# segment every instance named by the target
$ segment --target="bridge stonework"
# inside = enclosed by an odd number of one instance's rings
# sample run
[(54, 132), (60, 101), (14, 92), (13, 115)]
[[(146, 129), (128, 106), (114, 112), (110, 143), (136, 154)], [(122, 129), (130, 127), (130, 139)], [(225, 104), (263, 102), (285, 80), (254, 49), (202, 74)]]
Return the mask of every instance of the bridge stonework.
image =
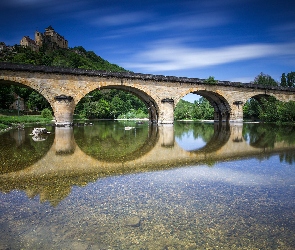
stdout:
[(267, 88), (264, 86), (249, 84), (236, 83), (221, 81), (213, 85), (206, 84), (206, 81), (198, 78), (185, 78), (131, 73), (127, 72), (121, 73), (107, 72), (79, 69), (71, 69), (52, 67), (25, 65), (21, 65), (6, 63), (0, 63), (0, 84), (21, 84), (29, 87), (35, 90), (44, 96), (50, 104), (54, 113), (56, 125), (71, 125), (73, 122), (73, 116), (76, 105), (80, 100), (90, 92), (97, 89), (101, 90), (110, 88), (122, 90), (132, 93), (141, 99), (146, 105), (149, 111), (149, 118), (151, 122), (162, 124), (172, 124), (174, 119), (174, 111), (175, 107), (182, 97), (190, 93), (194, 93), (205, 97), (211, 104), (214, 108), (214, 120), (221, 122), (243, 122), (243, 106), (249, 98), (253, 97), (272, 96), (282, 101), (295, 101), (295, 90), (286, 88), (277, 87)]

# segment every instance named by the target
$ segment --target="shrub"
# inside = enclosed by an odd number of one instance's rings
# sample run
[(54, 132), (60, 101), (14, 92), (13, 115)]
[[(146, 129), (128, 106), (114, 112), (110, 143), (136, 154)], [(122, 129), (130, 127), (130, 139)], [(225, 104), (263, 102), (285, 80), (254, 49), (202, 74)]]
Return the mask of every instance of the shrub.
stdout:
[(46, 108), (42, 110), (41, 115), (43, 118), (51, 119), (52, 117), (52, 113), (50, 109)]

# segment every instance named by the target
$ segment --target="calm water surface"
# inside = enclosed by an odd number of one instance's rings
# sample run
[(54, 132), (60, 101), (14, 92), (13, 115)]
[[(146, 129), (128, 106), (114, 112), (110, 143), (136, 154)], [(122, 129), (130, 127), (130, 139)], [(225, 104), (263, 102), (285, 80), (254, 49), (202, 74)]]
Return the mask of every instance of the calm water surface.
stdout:
[(295, 127), (278, 127), (273, 125), (249, 124), (225, 126), (200, 123), (177, 123), (173, 125), (157, 126), (132, 122), (101, 122), (90, 125), (71, 128), (46, 127), (52, 133), (42, 138), (33, 138), (30, 134), (34, 127), (29, 127), (22, 130), (13, 130), (0, 135), (0, 249), (182, 249), (295, 249)]

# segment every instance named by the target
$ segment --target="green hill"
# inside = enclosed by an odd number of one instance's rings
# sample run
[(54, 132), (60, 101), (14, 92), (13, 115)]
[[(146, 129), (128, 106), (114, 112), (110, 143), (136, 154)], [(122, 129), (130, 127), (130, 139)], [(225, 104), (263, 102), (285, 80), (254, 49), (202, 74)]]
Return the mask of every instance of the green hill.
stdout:
[(87, 51), (81, 46), (66, 49), (58, 48), (53, 49), (49, 46), (45, 46), (41, 47), (39, 52), (33, 51), (29, 48), (18, 45), (12, 46), (3, 46), (3, 48), (0, 52), (0, 61), (5, 62), (9, 62), (27, 64), (37, 65), (56, 66), (74, 68), (78, 68), (98, 70), (107, 71), (117, 72), (128, 71), (123, 68), (115, 64), (112, 64), (97, 55), (92, 51)]

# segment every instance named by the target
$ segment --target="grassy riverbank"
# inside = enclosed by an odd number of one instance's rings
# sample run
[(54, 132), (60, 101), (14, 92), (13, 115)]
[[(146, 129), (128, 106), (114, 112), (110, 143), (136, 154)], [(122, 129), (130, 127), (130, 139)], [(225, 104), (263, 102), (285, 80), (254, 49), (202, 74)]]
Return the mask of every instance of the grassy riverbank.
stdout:
[(14, 116), (0, 115), (0, 132), (6, 131), (11, 128), (24, 125), (26, 124), (37, 123), (43, 124), (47, 123), (51, 123), (52, 119), (48, 118), (45, 118), (40, 115), (32, 115)]

